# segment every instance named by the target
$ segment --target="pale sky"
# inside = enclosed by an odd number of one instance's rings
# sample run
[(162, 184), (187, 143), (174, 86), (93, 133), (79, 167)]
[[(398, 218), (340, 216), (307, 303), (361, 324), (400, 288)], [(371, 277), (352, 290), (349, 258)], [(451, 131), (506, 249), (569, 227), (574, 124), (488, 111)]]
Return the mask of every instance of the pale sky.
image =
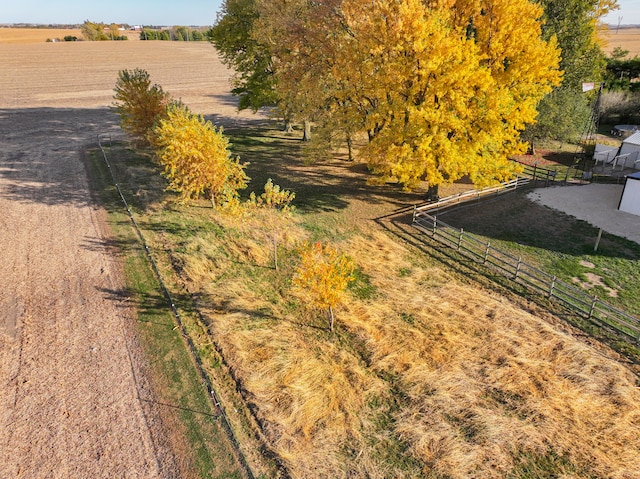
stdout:
[[(86, 20), (108, 23), (127, 23), (133, 25), (213, 25), (222, 0), (71, 0), (0, 0), (3, 4), (0, 8), (0, 23), (71, 24), (82, 23)], [(621, 17), (621, 24), (640, 24), (640, 0), (617, 0), (621, 8), (605, 17), (603, 22), (616, 25)]]
[(189, 26), (193, 25), (204, 26), (213, 25), (222, 0), (58, 0), (0, 0), (0, 23), (69, 24), (80, 24), (87, 20), (108, 23), (127, 23), (131, 25), (164, 25), (168, 26), (179, 25)]
[(617, 0), (620, 8), (606, 16), (603, 21), (606, 23), (613, 25), (617, 25), (620, 17), (621, 17), (621, 25), (627, 25), (636, 24), (640, 25), (640, 0)]

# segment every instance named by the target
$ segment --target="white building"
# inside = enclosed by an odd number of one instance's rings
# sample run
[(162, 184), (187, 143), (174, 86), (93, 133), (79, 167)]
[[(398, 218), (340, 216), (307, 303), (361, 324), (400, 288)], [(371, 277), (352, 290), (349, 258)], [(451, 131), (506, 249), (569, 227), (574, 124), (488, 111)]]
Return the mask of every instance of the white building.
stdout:
[(640, 171), (626, 176), (623, 190), (620, 201), (618, 206), (618, 210), (640, 216)]

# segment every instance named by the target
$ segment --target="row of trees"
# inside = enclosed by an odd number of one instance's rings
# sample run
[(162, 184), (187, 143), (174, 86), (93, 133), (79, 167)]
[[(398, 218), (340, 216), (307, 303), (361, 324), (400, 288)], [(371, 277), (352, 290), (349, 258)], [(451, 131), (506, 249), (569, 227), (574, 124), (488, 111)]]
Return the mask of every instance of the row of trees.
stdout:
[[(238, 191), (245, 188), (249, 179), (245, 172), (245, 165), (230, 153), (228, 139), (223, 135), (222, 128), (217, 128), (201, 116), (191, 113), (187, 107), (175, 100), (158, 85), (151, 82), (150, 75), (144, 70), (120, 71), (115, 88), (115, 108), (121, 119), (121, 127), (135, 138), (139, 145), (151, 146), (168, 182), (167, 189), (177, 192), (182, 203), (194, 198), (205, 197), (210, 199), (214, 208), (227, 204), (237, 204)], [(300, 260), (292, 278), (293, 292), (310, 306), (328, 311), (330, 330), (334, 327), (334, 307), (342, 301), (348, 285), (354, 278), (355, 263), (329, 245), (304, 243), (299, 249)], [(286, 210), (296, 196), (291, 192), (280, 188), (269, 179), (261, 195), (251, 194), (248, 202), (250, 206)]]
[(87, 20), (81, 25), (80, 29), (84, 38), (89, 41), (97, 41), (120, 40), (128, 40), (127, 35), (121, 35), (120, 25), (114, 23), (107, 25), (104, 23), (92, 22)]
[[(520, 135), (529, 140), (542, 136), (566, 137), (576, 133), (590, 102), (581, 92), (580, 85), (583, 80), (597, 81), (604, 68), (597, 41), (597, 20), (616, 6), (615, 0), (494, 0), (482, 2), (471, 0), (322, 0), (312, 1), (225, 0), (211, 38), (226, 63), (237, 71), (233, 93), (239, 96), (240, 108), (276, 107), (284, 120), (304, 122), (307, 139), (311, 122), (315, 127), (314, 139), (329, 146), (339, 140), (351, 148), (355, 139), (364, 134), (368, 143), (357, 152), (384, 181), (394, 180), (409, 188), (424, 179), (432, 186), (468, 175), (480, 185), (508, 178), (514, 171), (507, 157), (526, 148)], [(563, 117), (576, 117), (574, 124)]]
[(185, 202), (193, 198), (204, 197), (208, 198), (214, 206), (235, 200), (238, 196), (238, 190), (246, 187), (248, 178), (244, 171), (245, 165), (232, 156), (228, 148), (228, 142), (221, 129), (215, 127), (201, 116), (191, 113), (185, 105), (175, 100), (157, 84), (152, 84), (149, 73), (141, 69), (120, 71), (114, 91), (115, 108), (121, 119), (121, 127), (135, 138), (139, 146), (148, 145), (153, 148), (164, 175), (169, 183), (167, 188), (178, 193), (180, 201)]
[(193, 29), (181, 26), (170, 29), (157, 29), (145, 28), (141, 31), (139, 36), (140, 40), (152, 40), (175, 41), (205, 41), (209, 39), (206, 32), (199, 29)]

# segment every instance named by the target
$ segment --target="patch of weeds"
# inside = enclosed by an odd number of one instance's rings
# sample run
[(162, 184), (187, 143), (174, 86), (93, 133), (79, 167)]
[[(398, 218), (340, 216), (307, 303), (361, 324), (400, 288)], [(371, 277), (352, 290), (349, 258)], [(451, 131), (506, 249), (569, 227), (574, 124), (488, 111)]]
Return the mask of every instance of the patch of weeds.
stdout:
[(349, 284), (348, 289), (357, 299), (364, 300), (370, 300), (375, 298), (378, 294), (377, 289), (371, 282), (370, 277), (359, 268), (356, 268), (353, 275), (355, 279)]
[(407, 323), (412, 325), (415, 323), (416, 319), (412, 314), (403, 312), (401, 313), (400, 314), (400, 318)]
[(412, 269), (407, 267), (403, 267), (399, 269), (398, 275), (402, 278), (410, 276), (412, 272)]
[(545, 454), (537, 454), (528, 452), (520, 453), (519, 462), (507, 476), (507, 479), (559, 479), (567, 476), (576, 477), (580, 477), (584, 479), (596, 479), (597, 476), (590, 474), (581, 467), (575, 465), (568, 459), (560, 455), (551, 449)]

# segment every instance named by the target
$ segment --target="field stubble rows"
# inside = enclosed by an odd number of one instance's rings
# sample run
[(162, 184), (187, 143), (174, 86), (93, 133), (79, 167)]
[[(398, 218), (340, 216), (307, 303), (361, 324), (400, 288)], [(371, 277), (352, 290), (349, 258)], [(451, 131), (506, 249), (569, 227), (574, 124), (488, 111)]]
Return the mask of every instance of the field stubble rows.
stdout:
[(0, 307), (0, 477), (189, 477), (167, 441), (157, 409), (139, 398), (149, 396), (146, 370), (131, 321), (132, 311), (117, 292), (122, 290), (121, 266), (108, 252), (103, 212), (92, 203), (81, 152), (102, 133), (120, 134), (115, 115), (110, 110), (113, 86), (120, 69), (144, 68), (175, 97), (181, 98), (195, 109), (235, 125), (249, 116), (237, 115), (229, 95), (228, 73), (209, 44), (120, 42), (80, 43), (0, 44), (0, 135), (3, 144), (0, 153), (0, 245), (4, 258), (0, 265), (0, 283), (4, 292)]

